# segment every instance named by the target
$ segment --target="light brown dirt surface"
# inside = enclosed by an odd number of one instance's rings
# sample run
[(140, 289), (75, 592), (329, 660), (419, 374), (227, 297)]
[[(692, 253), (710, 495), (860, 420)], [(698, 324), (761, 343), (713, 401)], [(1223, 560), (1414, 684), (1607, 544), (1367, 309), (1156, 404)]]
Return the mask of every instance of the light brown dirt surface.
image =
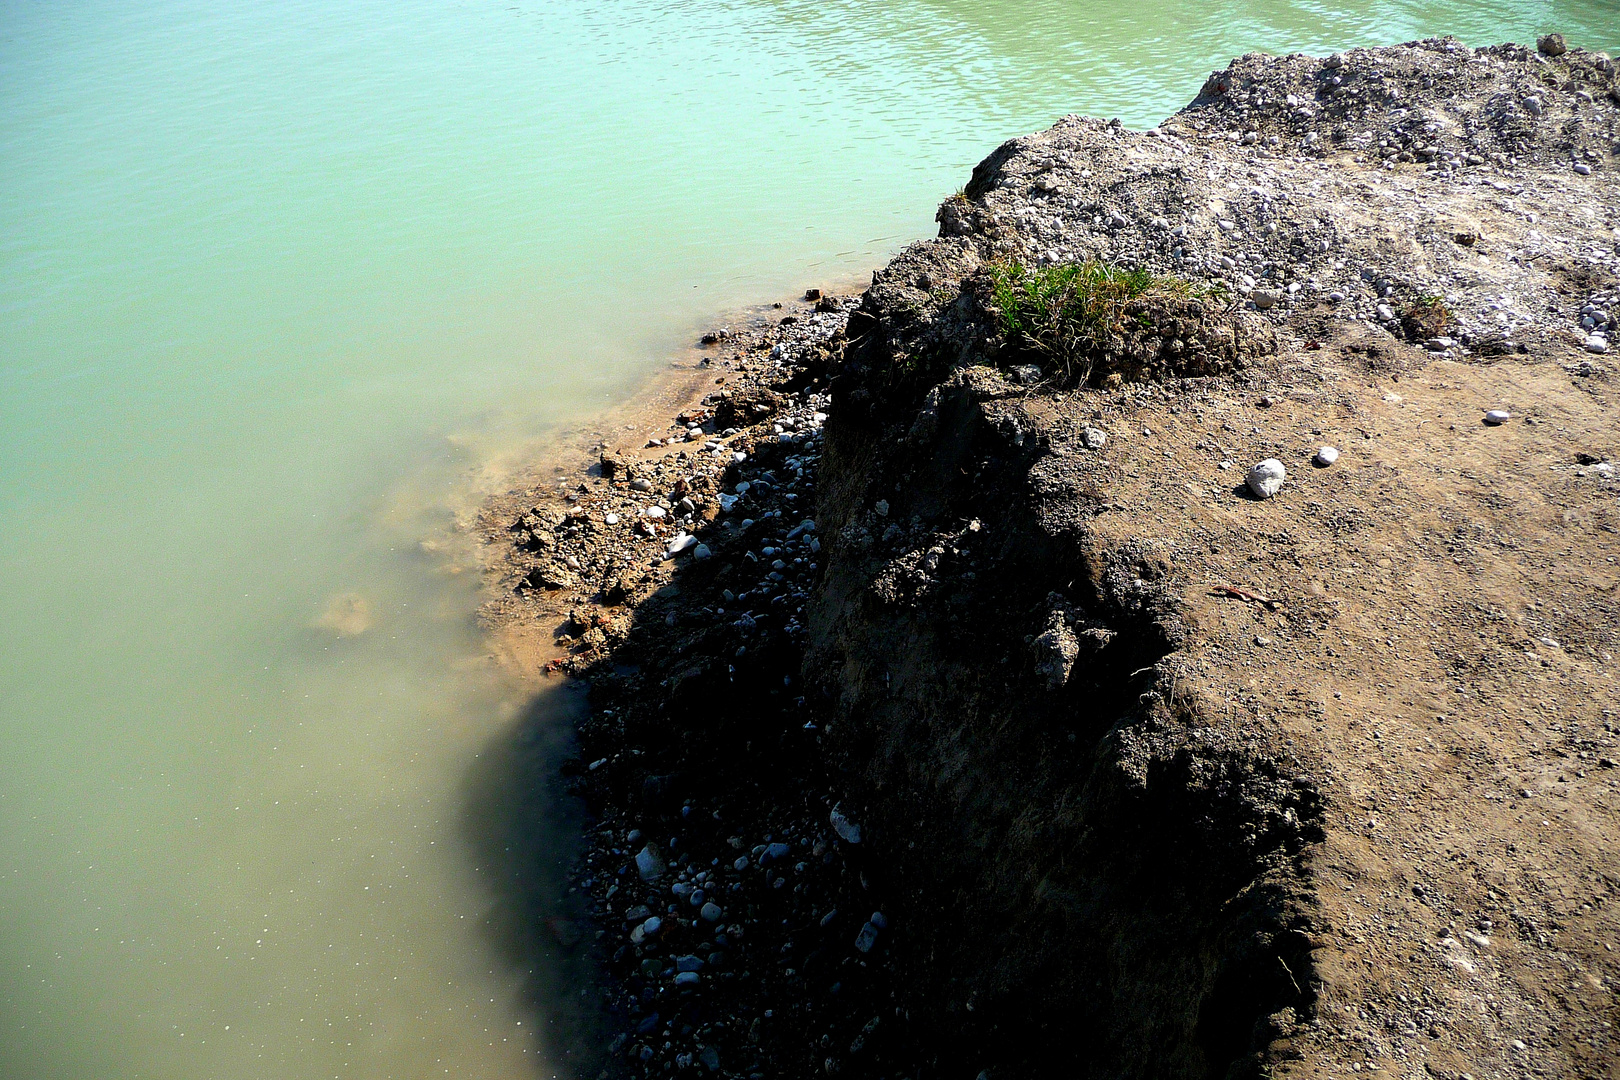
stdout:
[[(1607, 386), (1577, 385), (1557, 363), (1428, 363), (1398, 379), (1373, 376), (1328, 347), (1298, 387), (1283, 373), (1272, 390), (1156, 402), (1096, 418), (1114, 437), (1104, 452), (1120, 479), (1102, 490), (1122, 511), (1097, 516), (1091, 529), (1116, 543), (1161, 544), (1184, 584), (1183, 605), (1197, 642), (1176, 657), (1178, 691), (1199, 698), (1198, 712), (1259, 728), (1290, 745), (1326, 795), (1326, 839), (1308, 860), (1324, 930), (1317, 943), (1318, 1023), (1292, 1041), (1301, 1058), (1278, 1075), (1332, 1075), (1353, 1064), (1406, 1075), (1614, 1076), (1620, 1006), (1620, 692), (1615, 675), (1620, 636), (1620, 482), (1580, 461), (1620, 457), (1620, 417)], [(1218, 460), (1249, 462), (1276, 454), (1291, 472), (1281, 494), (1264, 502), (1233, 494), (1243, 470), (1221, 471)], [(1281, 602), (1278, 609), (1213, 592), (1225, 585)], [(1331, 468), (1307, 463), (1321, 444), (1343, 450)], [(1508, 408), (1515, 418), (1500, 427), (1481, 423), (1486, 408)]]

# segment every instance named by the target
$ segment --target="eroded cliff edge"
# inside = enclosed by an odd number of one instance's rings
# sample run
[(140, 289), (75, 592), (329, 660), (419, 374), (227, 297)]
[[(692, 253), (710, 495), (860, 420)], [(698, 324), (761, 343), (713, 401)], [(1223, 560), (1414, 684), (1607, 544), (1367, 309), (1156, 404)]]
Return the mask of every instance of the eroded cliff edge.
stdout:
[[(635, 1075), (1110, 1076), (1611, 1076), (1616, 1068), (1620, 697), (1612, 677), (1620, 640), (1620, 436), (1608, 339), (1620, 314), (1620, 95), (1607, 57), (1548, 45), (1474, 50), (1442, 40), (1320, 58), (1248, 56), (1210, 77), (1197, 101), (1150, 133), (1077, 117), (999, 148), (940, 211), (941, 237), (907, 248), (854, 304), (830, 299), (744, 341), (716, 343), (720, 385), (661, 439), (604, 454), (598, 474), (554, 492), (518, 492), (491, 515), (491, 538), (511, 544), (504, 624), (554, 627), (592, 692), (571, 780), (594, 814), (576, 881), (606, 980), (610, 1071)], [(1011, 336), (997, 308), (997, 274), (1089, 263), (1143, 270), (1189, 288), (1126, 306), (1077, 371)], [(1243, 472), (1264, 457), (1284, 463), (1289, 479), (1269, 500), (1249, 496)]]
[[(1364, 1062), (1447, 1075), (1609, 1075), (1616, 1062), (1615, 825), (1613, 654), (1620, 643), (1615, 487), (1602, 463), (1615, 457), (1618, 419), (1590, 313), (1613, 303), (1617, 215), (1616, 94), (1607, 58), (1440, 42), (1318, 59), (1247, 57), (1214, 76), (1190, 108), (1147, 134), (1077, 117), (999, 148), (941, 210), (942, 238), (911, 248), (877, 277), (848, 326), (850, 344), (834, 390), (817, 520), (829, 542), (825, 580), (813, 597), (808, 670), (833, 702), (827, 737), (904, 889), (898, 923), (930, 938), (906, 990), (997, 1047), (995, 1059), (1100, 1075), (1207, 1076), (1270, 1066), (1290, 1076)], [(1035, 265), (1091, 259), (1224, 283), (1234, 296), (1188, 313), (1144, 311), (1082, 389), (1053, 389), (1049, 371), (1019, 367), (987, 304), (986, 265), (1013, 257)], [(1272, 500), (1250, 498), (1242, 471), (1275, 456), (1291, 477)], [(1443, 297), (1445, 326), (1410, 324)], [(1343, 456), (1315, 469), (1313, 451), (1331, 443)]]

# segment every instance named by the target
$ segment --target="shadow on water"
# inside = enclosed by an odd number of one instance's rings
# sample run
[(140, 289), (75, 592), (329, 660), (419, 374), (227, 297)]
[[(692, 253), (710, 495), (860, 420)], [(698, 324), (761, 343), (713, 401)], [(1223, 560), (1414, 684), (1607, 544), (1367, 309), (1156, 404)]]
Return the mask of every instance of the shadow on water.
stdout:
[(461, 830), (494, 899), (482, 929), (494, 950), (522, 980), (523, 995), (539, 1016), (543, 1058), (555, 1076), (566, 1078), (594, 1076), (600, 1067), (600, 1013), (596, 1006), (597, 962), (589, 940), (587, 911), (582, 900), (568, 892), (568, 871), (580, 850), (585, 811), (578, 799), (563, 792), (559, 765), (573, 755), (575, 726), (586, 705), (584, 684), (568, 684), (536, 694), (519, 718), (486, 745), (463, 781)]

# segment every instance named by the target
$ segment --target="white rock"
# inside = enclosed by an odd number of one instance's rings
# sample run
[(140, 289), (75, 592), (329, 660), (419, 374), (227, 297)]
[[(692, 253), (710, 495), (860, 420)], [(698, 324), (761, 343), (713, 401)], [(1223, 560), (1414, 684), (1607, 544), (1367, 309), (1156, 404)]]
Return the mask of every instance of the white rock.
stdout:
[(1267, 499), (1275, 495), (1282, 487), (1286, 478), (1286, 470), (1282, 462), (1274, 458), (1268, 458), (1258, 463), (1249, 470), (1246, 479), (1246, 485), (1253, 494), (1262, 499)]
[(665, 517), (665, 510), (661, 507), (655, 505), (644, 507), (642, 511), (643, 516), (655, 520)]
[(1609, 343), (1603, 335), (1599, 334), (1592, 334), (1585, 339), (1584, 346), (1588, 352), (1600, 354), (1606, 353), (1609, 347)]
[(1251, 295), (1251, 299), (1258, 310), (1266, 310), (1274, 306), (1281, 297), (1276, 291), (1267, 289), (1254, 289)]
[(681, 532), (668, 543), (667, 551), (669, 555), (676, 555), (698, 545), (697, 538), (689, 533)]
[(609, 513), (604, 516), (604, 523), (611, 526), (618, 524), (619, 518), (617, 514), (613, 513)]
[(1107, 444), (1108, 436), (1107, 432), (1095, 427), (1088, 426), (1082, 429), (1080, 436), (1081, 443), (1085, 448), (1094, 450), (1101, 449)]
[(1490, 410), (1485, 413), (1484, 419), (1485, 423), (1493, 426), (1503, 424), (1512, 418), (1511, 413), (1504, 410)]
[(1330, 466), (1336, 462), (1340, 455), (1340, 451), (1331, 446), (1322, 446), (1317, 450), (1312, 459), (1315, 464), (1322, 467)]

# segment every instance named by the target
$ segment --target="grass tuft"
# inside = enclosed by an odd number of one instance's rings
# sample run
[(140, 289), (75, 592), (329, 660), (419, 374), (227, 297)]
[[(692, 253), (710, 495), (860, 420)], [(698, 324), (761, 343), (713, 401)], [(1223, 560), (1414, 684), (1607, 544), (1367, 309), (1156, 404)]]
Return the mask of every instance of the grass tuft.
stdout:
[(1402, 315), (1401, 323), (1410, 340), (1420, 341), (1443, 336), (1456, 321), (1454, 314), (1441, 296), (1425, 295), (1416, 300)]
[(1179, 278), (1157, 275), (1145, 269), (1129, 269), (1089, 260), (1083, 263), (1060, 263), (1032, 270), (1013, 259), (990, 267), (994, 305), (1006, 341), (1043, 358), (1046, 366), (1065, 382), (1088, 383), (1097, 358), (1105, 352), (1110, 339), (1126, 328), (1126, 319), (1134, 318), (1146, 325), (1147, 314), (1127, 315), (1127, 309), (1139, 301), (1186, 299), (1202, 293), (1196, 286)]

